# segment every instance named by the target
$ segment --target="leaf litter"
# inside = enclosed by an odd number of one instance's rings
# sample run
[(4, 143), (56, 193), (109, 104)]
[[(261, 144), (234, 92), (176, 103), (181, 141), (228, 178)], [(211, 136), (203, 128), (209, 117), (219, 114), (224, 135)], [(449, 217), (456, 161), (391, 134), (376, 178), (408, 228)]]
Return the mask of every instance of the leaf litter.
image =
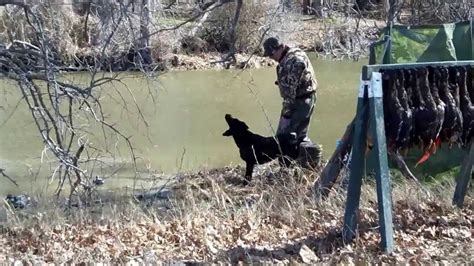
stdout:
[(442, 263), (472, 263), (474, 259), (473, 234), (474, 212), (471, 188), (463, 210), (453, 207), (450, 200), (454, 189), (451, 185), (442, 189), (436, 188), (427, 193), (408, 181), (393, 185), (393, 206), (395, 252), (384, 255), (379, 246), (380, 241), (375, 186), (370, 180), (363, 185), (357, 235), (353, 243), (344, 243), (341, 237), (342, 222), (346, 196), (342, 187), (336, 187), (326, 201), (316, 201), (311, 194), (312, 185), (318, 176), (320, 169), (312, 171), (281, 168), (274, 164), (259, 167), (257, 175), (249, 186), (238, 185), (244, 170), (239, 166), (181, 174), (169, 188), (174, 192), (166, 204), (141, 204), (130, 199), (103, 205), (98, 215), (88, 208), (78, 208), (68, 212), (59, 207), (31, 211), (26, 215), (16, 214), (0, 227), (0, 261), (38, 263), (65, 263), (98, 262), (124, 263), (129, 262), (181, 262), (250, 263), (259, 262), (282, 263), (318, 263), (322, 262), (351, 264), (356, 263), (425, 263), (435, 261)]

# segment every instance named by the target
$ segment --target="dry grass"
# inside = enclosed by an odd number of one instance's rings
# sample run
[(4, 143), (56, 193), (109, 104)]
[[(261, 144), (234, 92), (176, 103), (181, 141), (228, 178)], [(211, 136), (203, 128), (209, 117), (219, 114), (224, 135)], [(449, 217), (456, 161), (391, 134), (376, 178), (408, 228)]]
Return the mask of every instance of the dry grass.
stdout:
[(366, 262), (429, 262), (433, 261), (466, 262), (473, 260), (473, 226), (474, 219), (472, 198), (468, 198), (466, 206), (462, 211), (452, 207), (450, 203), (453, 188), (432, 186), (429, 194), (408, 183), (394, 185), (393, 191), (396, 251), (390, 255), (382, 255), (378, 246), (377, 211), (375, 188), (371, 181), (364, 183), (358, 236), (354, 243), (345, 245), (340, 237), (345, 201), (344, 192), (334, 191), (326, 202), (314, 202), (310, 189), (318, 171), (306, 173), (300, 170), (279, 169), (275, 166), (259, 167), (259, 173), (249, 188), (234, 184), (243, 173), (242, 167), (206, 170), (196, 173), (181, 175), (173, 186), (173, 197), (168, 201), (151, 204), (137, 204), (130, 200), (113, 200), (102, 206), (65, 211), (61, 208), (40, 208), (44, 211), (22, 212), (11, 212), (0, 236), (0, 261), (24, 260), (31, 262), (73, 262), (108, 261), (112, 262), (153, 261), (260, 262), (311, 262), (320, 261), (335, 263)]

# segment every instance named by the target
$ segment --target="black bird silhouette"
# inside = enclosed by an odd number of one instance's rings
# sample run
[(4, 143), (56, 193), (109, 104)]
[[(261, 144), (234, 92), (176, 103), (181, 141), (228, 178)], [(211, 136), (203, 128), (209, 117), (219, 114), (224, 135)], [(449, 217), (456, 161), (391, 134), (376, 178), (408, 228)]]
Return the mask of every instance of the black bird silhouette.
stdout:
[(466, 85), (466, 67), (455, 67), (456, 86), (455, 87), (459, 88), (460, 104), (460, 109), (462, 113), (463, 117), (463, 126), (462, 141), (464, 145), (468, 144), (473, 134), (474, 126), (474, 107), (470, 98), (469, 92)]
[(383, 98), (385, 109), (384, 107), (385, 127), (387, 141), (387, 145), (390, 150), (396, 150), (396, 143), (402, 127), (403, 114), (404, 110), (398, 98), (397, 82), (399, 82), (396, 70), (385, 70), (383, 73), (383, 85), (384, 89)]
[[(410, 79), (411, 71), (408, 71), (406, 76), (403, 70), (397, 70), (397, 78), (396, 85), (398, 97), (400, 104), (403, 109), (402, 116), (402, 122), (400, 131), (397, 140), (397, 149), (402, 150), (406, 149), (410, 146), (412, 127), (412, 120), (411, 97), (411, 86), (408, 90), (407, 85), (410, 86), (410, 83), (405, 81)], [(409, 93), (407, 92), (409, 89)]]
[(421, 147), (424, 153), (423, 154), (416, 164), (416, 166), (426, 161), (433, 152), (434, 142), (438, 135), (439, 122), (438, 110), (437, 105), (431, 93), (428, 77), (429, 73), (427, 68), (423, 67), (417, 69), (417, 89), (420, 95), (417, 95), (423, 100), (421, 105), (416, 110), (415, 115), (414, 113), (416, 135), (420, 141)]
[(438, 85), (439, 81), (441, 77), (440, 71), (436, 68), (432, 68), (431, 70), (432, 76), (430, 91), (432, 95), (434, 101), (436, 105), (437, 111), (437, 124), (436, 135), (434, 139), (433, 153), (437, 151), (435, 150), (440, 146), (441, 142), (440, 134), (444, 123), (445, 112), (446, 104), (440, 99)]
[[(448, 143), (450, 149), (454, 143), (458, 143), (460, 142), (463, 129), (463, 119), (461, 111), (458, 105), (454, 96), (449, 88), (449, 70), (445, 67), (440, 67), (439, 71), (440, 75), (438, 82), (438, 88), (440, 99), (446, 104), (445, 111), (445, 115), (441, 133), (440, 137), (442, 141)], [(459, 95), (457, 95), (457, 99), (459, 100)]]

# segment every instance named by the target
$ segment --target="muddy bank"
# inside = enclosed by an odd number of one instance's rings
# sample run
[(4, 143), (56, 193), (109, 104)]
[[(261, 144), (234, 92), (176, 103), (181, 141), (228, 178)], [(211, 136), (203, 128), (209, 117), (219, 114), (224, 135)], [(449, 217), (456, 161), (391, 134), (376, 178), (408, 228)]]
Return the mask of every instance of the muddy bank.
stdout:
[[(369, 45), (378, 39), (380, 29), (384, 28), (384, 22), (372, 19), (360, 19), (348, 17), (344, 18), (337, 17), (329, 19), (318, 19), (309, 16), (303, 17), (291, 22), (298, 25), (295, 30), (289, 31), (275, 31), (268, 34), (268, 36), (277, 36), (290, 46), (294, 47), (298, 47), (308, 53), (315, 53), (319, 57), (334, 60), (349, 59), (353, 60), (366, 59), (369, 55)], [(268, 58), (262, 57), (262, 50), (257, 48), (254, 53), (237, 53), (235, 64), (226, 59), (229, 54), (212, 51), (201, 39), (186, 39), (178, 40), (182, 43), (180, 49), (174, 49), (174, 51), (166, 51), (160, 56), (153, 59), (160, 63), (163, 70), (185, 70), (208, 69), (232, 69), (255, 68), (276, 66), (276, 62)]]
[(268, 58), (257, 55), (243, 54), (235, 54), (236, 61), (234, 64), (226, 59), (227, 55), (225, 54), (215, 52), (213, 53), (203, 53), (195, 55), (179, 54), (169, 54), (164, 57), (161, 67), (161, 71), (176, 70), (195, 70), (212, 69), (216, 70), (229, 69), (252, 69), (264, 67), (269, 67), (277, 65), (275, 61)]
[[(63, 71), (87, 71), (98, 62), (100, 69), (107, 71), (139, 71), (144, 70), (162, 72), (174, 70), (233, 69), (258, 68), (276, 66), (276, 62), (268, 58), (262, 57), (262, 47), (246, 47), (250, 52), (238, 51), (235, 55), (235, 61), (230, 58), (228, 52), (219, 52), (210, 44), (198, 37), (183, 36), (174, 32), (167, 32), (162, 34), (160, 38), (169, 40), (172, 46), (166, 46), (159, 41), (150, 43), (150, 49), (123, 52), (118, 54), (109, 54), (107, 58), (100, 58), (100, 51), (94, 51), (84, 48), (77, 51), (72, 62), (64, 62)], [(359, 20), (355, 18), (347, 18), (317, 19), (310, 17), (304, 17), (291, 22), (298, 25), (296, 30), (285, 32), (273, 31), (267, 36), (277, 36), (285, 43), (293, 47), (298, 47), (309, 53), (316, 53), (318, 57), (334, 60), (348, 59), (356, 60), (368, 58), (369, 52), (368, 48), (371, 43), (378, 39), (379, 30), (384, 26), (383, 22), (369, 19)]]

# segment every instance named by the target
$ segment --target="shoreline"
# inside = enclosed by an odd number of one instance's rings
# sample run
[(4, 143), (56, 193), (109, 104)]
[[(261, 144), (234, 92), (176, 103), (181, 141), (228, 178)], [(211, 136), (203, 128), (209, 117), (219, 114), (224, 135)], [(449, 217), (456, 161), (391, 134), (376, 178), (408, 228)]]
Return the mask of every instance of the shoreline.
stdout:
[[(205, 53), (189, 55), (185, 54), (173, 53), (166, 55), (161, 61), (151, 64), (146, 71), (161, 73), (200, 70), (232, 70), (255, 69), (270, 67), (276, 67), (278, 63), (271, 59), (257, 55), (245, 54), (236, 54), (236, 64), (221, 60), (228, 54), (215, 52), (213, 53)], [(350, 61), (368, 60), (368, 56), (366, 55), (353, 59), (345, 57), (335, 57), (325, 54), (319, 53), (311, 49), (307, 50), (303, 49), (304, 52), (308, 54), (316, 54), (316, 57), (325, 60), (331, 61), (352, 60)], [(90, 71), (89, 66), (82, 67), (64, 66), (59, 69), (59, 73), (72, 73), (76, 72), (81, 73)], [(118, 67), (114, 67), (110, 70), (104, 69), (99, 71), (116, 72), (142, 72), (143, 70), (136, 67), (130, 67), (126, 68)]]

